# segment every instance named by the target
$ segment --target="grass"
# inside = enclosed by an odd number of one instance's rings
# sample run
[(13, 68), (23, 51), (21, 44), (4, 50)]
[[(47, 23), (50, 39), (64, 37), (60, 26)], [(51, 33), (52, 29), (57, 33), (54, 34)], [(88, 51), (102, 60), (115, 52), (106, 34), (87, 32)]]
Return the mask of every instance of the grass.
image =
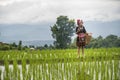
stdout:
[[(0, 73), (1, 77), (0, 80), (118, 80), (120, 79), (119, 75), (120, 71), (120, 48), (110, 48), (104, 49), (106, 48), (102, 48), (98, 49), (85, 49), (85, 56), (83, 59), (82, 55), (78, 60), (77, 55), (77, 51), (76, 49), (58, 50), (46, 50), (38, 51), (40, 50), (26, 51), (0, 51), (0, 64), (5, 67), (4, 72), (1, 71), (1, 69), (0, 69)], [(12, 66), (14, 67), (10, 68), (10, 64), (14, 65)], [(20, 67), (21, 65), (21, 69)]]

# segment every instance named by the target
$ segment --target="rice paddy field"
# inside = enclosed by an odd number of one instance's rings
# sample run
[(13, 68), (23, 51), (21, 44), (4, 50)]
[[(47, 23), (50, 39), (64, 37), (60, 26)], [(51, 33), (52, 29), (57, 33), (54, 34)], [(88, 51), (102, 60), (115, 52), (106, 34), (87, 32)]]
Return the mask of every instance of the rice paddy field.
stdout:
[(85, 54), (84, 56), (80, 55), (80, 58), (77, 58), (77, 49), (55, 50), (37, 50), (19, 51), (12, 50), (10, 51), (0, 51), (0, 80), (120, 80), (120, 48), (101, 48), (99, 49), (85, 49)]

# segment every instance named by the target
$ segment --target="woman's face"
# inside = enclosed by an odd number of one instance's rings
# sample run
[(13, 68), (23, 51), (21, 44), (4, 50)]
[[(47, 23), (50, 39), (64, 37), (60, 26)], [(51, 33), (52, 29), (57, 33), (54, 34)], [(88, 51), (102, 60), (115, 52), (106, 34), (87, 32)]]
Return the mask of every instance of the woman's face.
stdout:
[(80, 25), (82, 26), (83, 25), (83, 21), (81, 19)]
[(81, 22), (80, 21), (79, 26), (82, 26), (84, 24)]
[(81, 21), (80, 25), (82, 26), (83, 24)]

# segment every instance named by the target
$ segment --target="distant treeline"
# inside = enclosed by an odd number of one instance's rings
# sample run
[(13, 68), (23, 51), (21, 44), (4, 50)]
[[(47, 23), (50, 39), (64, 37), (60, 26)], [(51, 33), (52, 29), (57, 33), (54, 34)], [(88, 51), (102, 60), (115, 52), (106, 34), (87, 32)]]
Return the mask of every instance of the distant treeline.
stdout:
[(20, 40), (18, 45), (14, 42), (10, 44), (6, 43), (0, 42), (0, 50), (23, 50), (29, 47), (25, 46), (22, 46), (22, 40), (21, 42)]
[[(92, 38), (89, 44), (84, 47), (88, 48), (105, 48), (116, 47), (120, 47), (120, 37), (119, 37), (115, 35), (108, 35), (108, 36), (104, 38), (101, 36), (100, 36), (96, 38)], [(19, 50), (34, 49), (38, 50), (49, 49), (56, 49), (58, 48), (53, 45), (49, 45), (49, 47), (46, 43), (44, 46), (39, 46), (35, 47), (34, 45), (26, 46), (22, 46), (22, 41), (19, 41), (19, 42), (18, 46), (15, 42), (11, 44), (4, 43), (0, 42), (0, 50)], [(76, 43), (76, 38), (75, 38), (73, 43), (72, 43), (67, 47), (70, 48), (77, 48)]]
[[(108, 35), (108, 36), (104, 38), (101, 36), (100, 36), (96, 38), (92, 38), (89, 44), (85, 46), (87, 47), (85, 48), (105, 48), (116, 47), (120, 47), (120, 37), (119, 37), (115, 35)], [(75, 39), (71, 46), (71, 47), (76, 48), (76, 39)]]
[(48, 45), (46, 44), (43, 46), (39, 46), (35, 47), (34, 45), (24, 46), (22, 45), (22, 41), (19, 41), (18, 46), (15, 42), (11, 43), (8, 43), (10, 44), (6, 43), (0, 42), (0, 50), (37, 50), (50, 49), (54, 49), (56, 48), (52, 45)]

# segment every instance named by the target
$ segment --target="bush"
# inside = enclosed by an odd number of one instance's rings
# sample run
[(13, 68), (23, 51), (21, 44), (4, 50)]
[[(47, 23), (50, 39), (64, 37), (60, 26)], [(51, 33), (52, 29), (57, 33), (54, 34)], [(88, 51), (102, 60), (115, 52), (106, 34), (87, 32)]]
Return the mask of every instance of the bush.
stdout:
[(4, 46), (0, 46), (0, 50), (10, 50), (10, 46), (8, 45), (2, 45)]

